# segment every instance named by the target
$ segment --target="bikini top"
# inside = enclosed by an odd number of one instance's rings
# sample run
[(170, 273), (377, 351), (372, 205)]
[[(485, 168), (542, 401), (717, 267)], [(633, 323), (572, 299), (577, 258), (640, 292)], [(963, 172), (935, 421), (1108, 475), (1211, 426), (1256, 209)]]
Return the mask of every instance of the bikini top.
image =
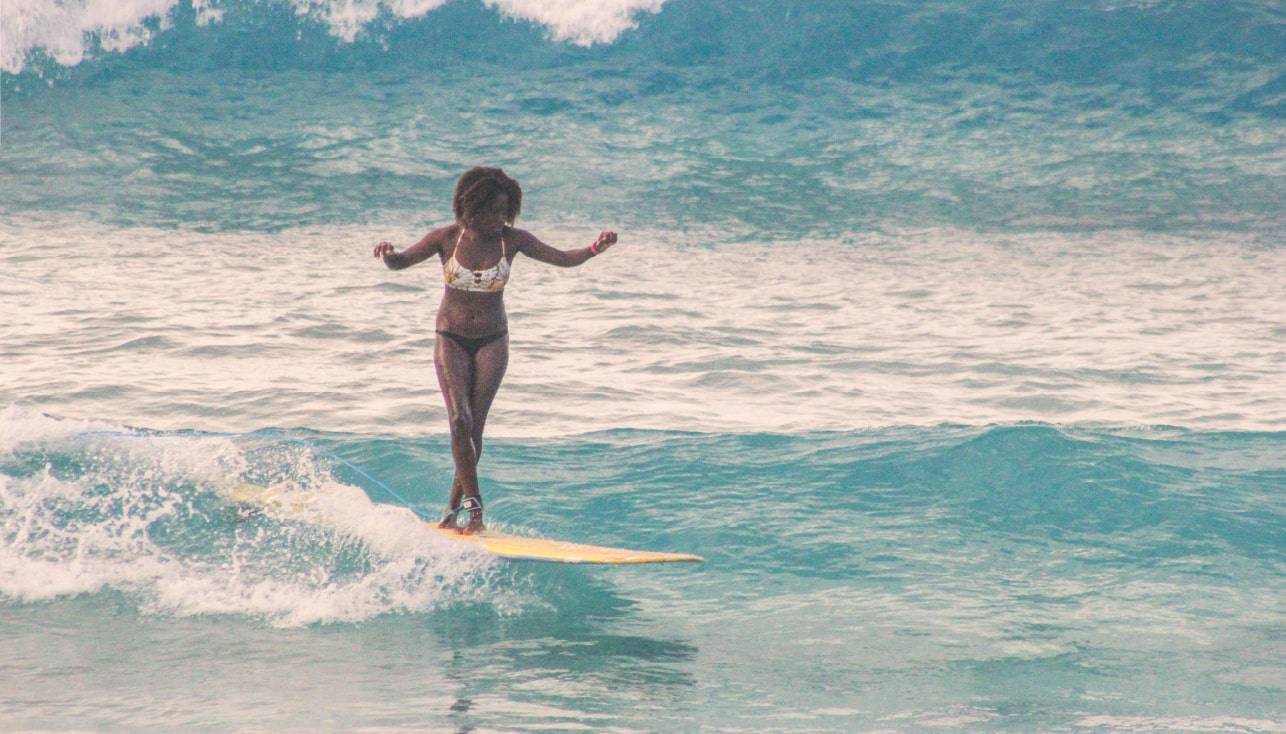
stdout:
[(449, 287), (461, 290), (477, 292), (491, 292), (503, 290), (509, 278), (511, 266), (508, 260), (505, 242), (501, 236), (502, 256), (495, 266), (484, 270), (470, 270), (463, 267), (456, 259), (456, 254), (465, 229), (462, 229), (450, 257), (443, 267), (445, 284)]

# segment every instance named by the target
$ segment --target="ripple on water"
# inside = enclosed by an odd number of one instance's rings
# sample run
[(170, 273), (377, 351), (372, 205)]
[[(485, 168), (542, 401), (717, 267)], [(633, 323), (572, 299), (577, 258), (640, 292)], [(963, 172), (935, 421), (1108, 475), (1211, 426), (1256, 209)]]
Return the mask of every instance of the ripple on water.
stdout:
[[(584, 299), (588, 269), (561, 270), (525, 263), (505, 295), (510, 317), (511, 355), (508, 373), (488, 424), (489, 433), (543, 435), (622, 427), (710, 430), (846, 429), (879, 424), (1001, 423), (1022, 420), (1132, 424), (1168, 423), (1207, 428), (1273, 429), (1286, 413), (1286, 393), (1277, 377), (1286, 347), (1275, 274), (1286, 267), (1283, 251), (1223, 242), (1156, 236), (1031, 235), (982, 238), (956, 231), (924, 231), (841, 245), (823, 240), (687, 248), (680, 232), (634, 232), (667, 262), (681, 262), (691, 281), (714, 284), (693, 292), (662, 269), (641, 268), (626, 245), (593, 262), (594, 306)], [(141, 408), (189, 427), (216, 414), (233, 420), (207, 428), (249, 428), (246, 422), (277, 413), (310, 426), (391, 429), (390, 415), (414, 416), (403, 431), (445, 430), (433, 363), (433, 316), (439, 296), (433, 267), (388, 272), (349, 243), (377, 240), (379, 233), (355, 229), (252, 235), (194, 234), (192, 244), (210, 255), (207, 269), (193, 269), (181, 254), (157, 254), (149, 243), (164, 233), (71, 224), (58, 238), (93, 239), (115, 254), (149, 252), (146, 258), (114, 258), (103, 276), (85, 282), (82, 271), (45, 275), (43, 259), (16, 265), (47, 282), (29, 308), (0, 326), (0, 342), (18, 350), (0, 388), (6, 399), (67, 402), (66, 384), (117, 386), (75, 391), (83, 411), (127, 418)], [(303, 270), (288, 256), (260, 258), (261, 272), (239, 271), (234, 290), (219, 269), (245, 250), (278, 253), (285, 241), (314, 253), (314, 266)], [(238, 420), (222, 406), (227, 394), (260, 390), (262, 403)], [(0, 230), (0, 244), (17, 254), (41, 246), (13, 227)], [(828, 268), (803, 271), (778, 265), (806, 259), (827, 250)], [(576, 234), (536, 223), (528, 226), (560, 242)], [(1139, 268), (1149, 269), (1148, 280), (1182, 287), (1137, 288)], [(969, 278), (961, 278), (950, 263), (969, 262)], [(155, 288), (122, 289), (130, 282), (155, 283)], [(1193, 267), (1221, 276), (1192, 278)], [(200, 385), (203, 393), (183, 394), (183, 385)], [(111, 305), (128, 291), (128, 309)], [(1199, 296), (1200, 314), (1188, 313)]]

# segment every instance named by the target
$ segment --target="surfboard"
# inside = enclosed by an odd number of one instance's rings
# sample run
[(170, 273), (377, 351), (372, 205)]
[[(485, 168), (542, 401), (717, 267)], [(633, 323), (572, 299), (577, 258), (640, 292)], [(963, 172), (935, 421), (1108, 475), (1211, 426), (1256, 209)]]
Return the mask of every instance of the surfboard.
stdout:
[(649, 551), (581, 544), (572, 542), (512, 535), (488, 529), (481, 533), (468, 535), (426, 523), (430, 529), (440, 536), (455, 542), (469, 543), (502, 558), (567, 563), (604, 564), (634, 564), (680, 562), (702, 562), (704, 558), (691, 554)]
[[(425, 522), (423, 527), (435, 537), (456, 543), (463, 543), (505, 559), (584, 564), (636, 564), (682, 562), (702, 562), (704, 558), (692, 554), (639, 550), (615, 547), (582, 544), (565, 541), (515, 535), (489, 529), (477, 534), (463, 534), (451, 529), (438, 528), (436, 523)], [(312, 494), (245, 483), (240, 483), (226, 488), (225, 493), (233, 503), (251, 506), (298, 520), (320, 519)], [(355, 493), (361, 492), (353, 487)]]

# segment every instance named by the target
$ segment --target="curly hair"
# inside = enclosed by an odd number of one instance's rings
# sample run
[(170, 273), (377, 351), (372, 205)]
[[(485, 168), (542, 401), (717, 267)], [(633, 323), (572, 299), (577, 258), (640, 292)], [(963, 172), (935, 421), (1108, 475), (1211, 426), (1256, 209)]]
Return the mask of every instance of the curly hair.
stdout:
[(457, 221), (464, 221), (467, 215), (471, 216), (501, 193), (508, 195), (508, 210), (506, 214), (506, 222), (512, 224), (518, 216), (521, 209), (522, 191), (517, 181), (506, 175), (501, 168), (477, 166), (469, 170), (460, 177), (457, 183), (453, 199), (453, 208)]

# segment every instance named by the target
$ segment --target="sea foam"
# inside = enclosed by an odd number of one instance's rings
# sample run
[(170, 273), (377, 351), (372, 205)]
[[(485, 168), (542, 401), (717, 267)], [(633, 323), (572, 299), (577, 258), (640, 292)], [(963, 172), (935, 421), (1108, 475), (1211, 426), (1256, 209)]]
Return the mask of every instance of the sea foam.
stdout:
[[(9, 0), (0, 11), (0, 70), (20, 74), (33, 52), (42, 52), (64, 67), (77, 65), (96, 52), (118, 52), (150, 42), (157, 31), (169, 28), (182, 3), (178, 0)], [(622, 33), (636, 26), (639, 13), (658, 13), (665, 0), (564, 0), (557, 2), (526, 0), (483, 0), (506, 18), (534, 23), (546, 28), (551, 40), (585, 46), (613, 42)], [(419, 18), (446, 4), (449, 0), (274, 0), (289, 5), (295, 14), (324, 23), (329, 33), (349, 43), (355, 40), (365, 27), (383, 16), (404, 20)], [(221, 22), (251, 8), (254, 3), (216, 0), (193, 0), (191, 6), (198, 25)]]
[[(387, 613), (422, 611), (471, 597), (487, 588), (495, 562), (481, 553), (437, 539), (408, 509), (372, 502), (362, 490), (332, 479), (304, 446), (268, 450), (273, 459), (231, 436), (151, 435), (126, 429), (84, 431), (81, 423), (31, 415), (10, 407), (3, 425), (26, 427), (7, 440), (0, 479), (0, 596), (29, 603), (110, 590), (125, 593), (143, 612), (178, 616), (228, 614), (258, 617), (278, 626), (357, 621)], [(288, 509), (238, 506), (227, 492), (247, 475), (269, 484), (290, 500)], [(504, 605), (511, 595), (503, 590), (487, 590), (486, 596)]]

